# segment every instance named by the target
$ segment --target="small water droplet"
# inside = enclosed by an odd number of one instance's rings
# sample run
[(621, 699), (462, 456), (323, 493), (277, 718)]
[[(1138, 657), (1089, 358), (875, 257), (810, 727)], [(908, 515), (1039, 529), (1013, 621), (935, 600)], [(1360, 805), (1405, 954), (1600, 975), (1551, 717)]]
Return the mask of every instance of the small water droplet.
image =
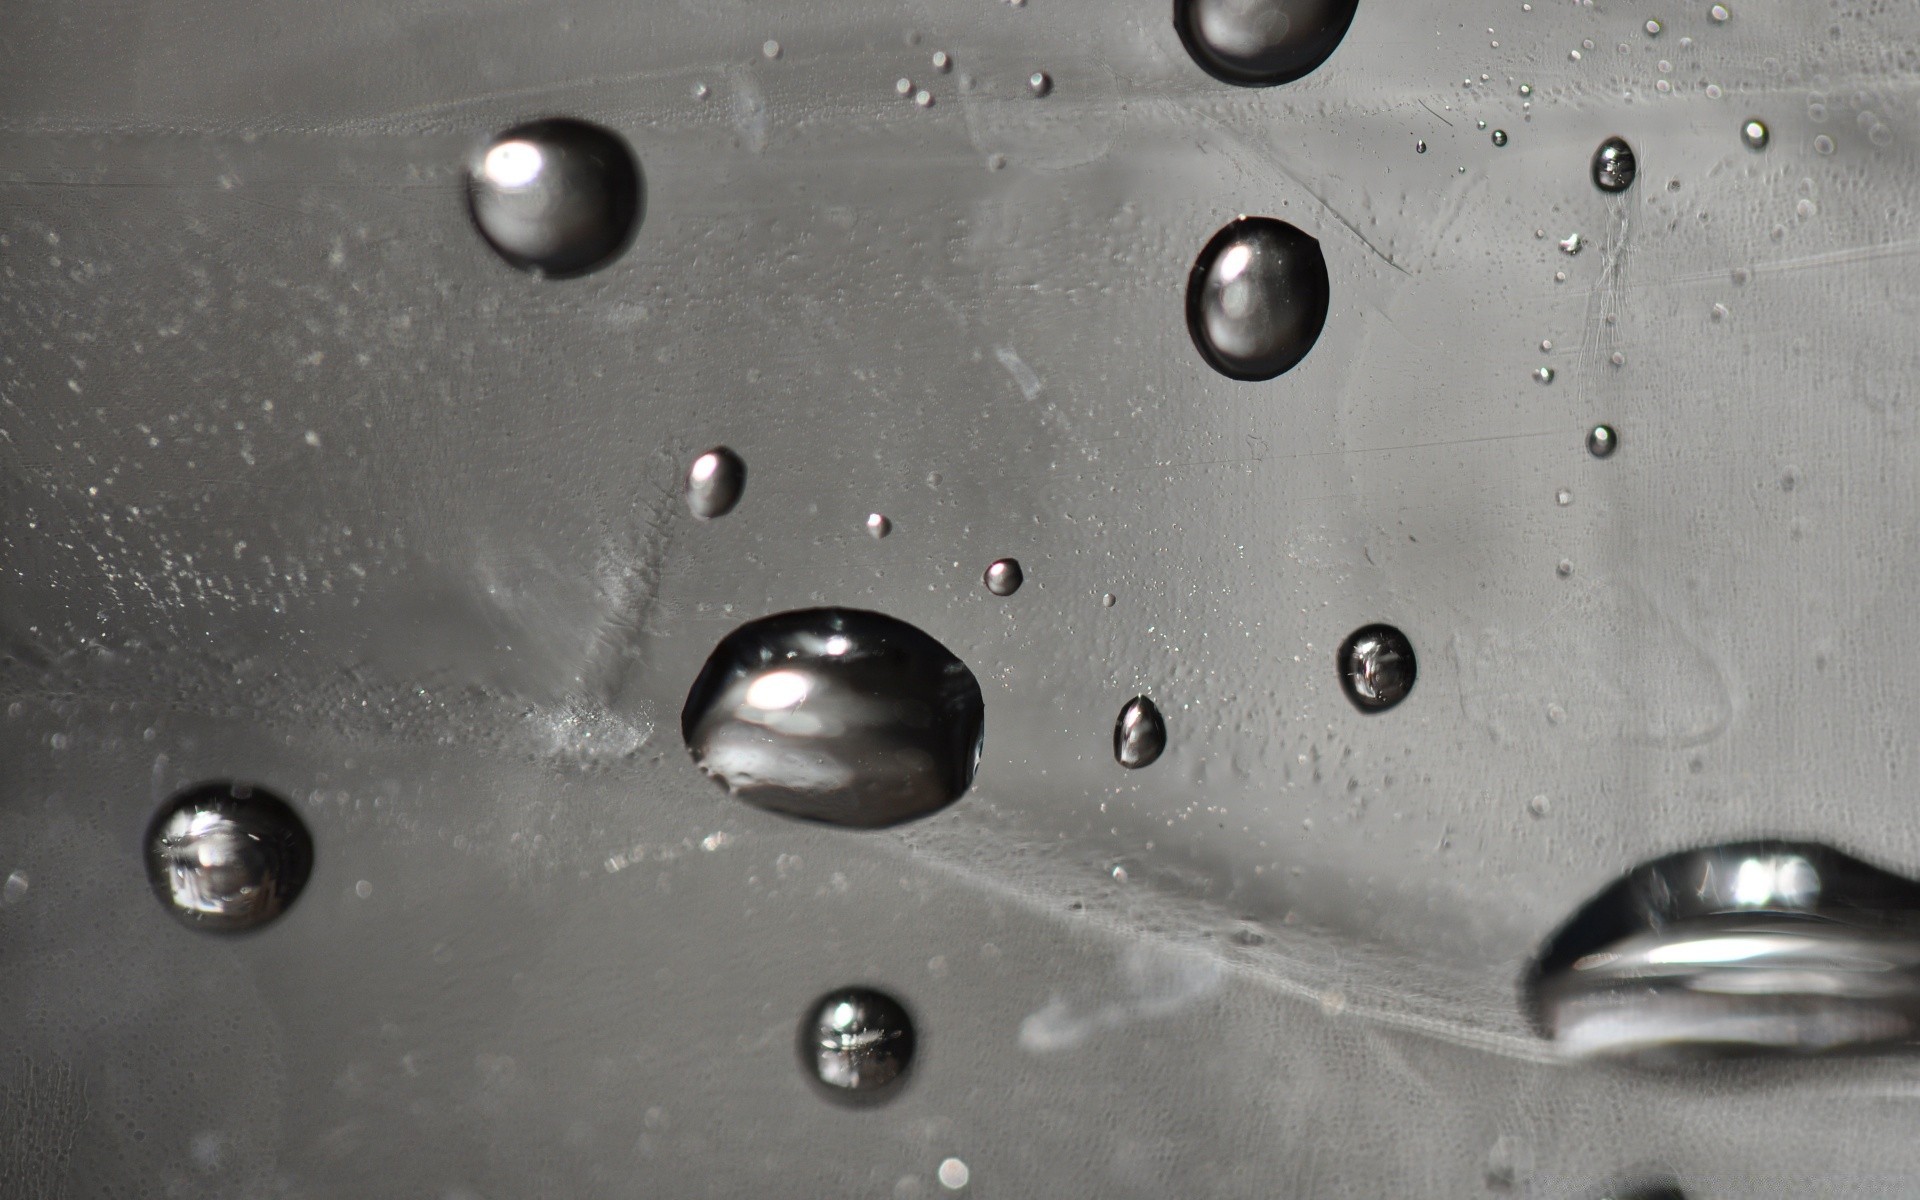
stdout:
[(1556, 573), (1561, 579), (1570, 578), (1574, 571), (1574, 566), (1570, 560), (1562, 559), (1556, 567)]
[(952, 66), (952, 59), (948, 53), (942, 50), (933, 52), (931, 59), (933, 69), (941, 73), (946, 73), (950, 71)]
[(1662, 25), (1657, 19), (1650, 19), (1645, 22), (1644, 27), (1648, 35), (1657, 37), (1662, 31)]
[(905, 76), (896, 80), (895, 87), (897, 94), (903, 97), (910, 97), (915, 89), (911, 80)]
[(692, 94), (695, 99), (702, 100), (706, 99), (710, 93), (709, 87), (703, 82), (696, 82), (692, 87)]
[(1483, 131), (1487, 128), (1487, 122), (1483, 119), (1481, 119), (1476, 121), (1477, 128)]
[(1507, 145), (1509, 139), (1507, 134), (1504, 130), (1496, 129), (1491, 134), (1492, 144), (1497, 147), (1503, 147)]
[(762, 44), (762, 55), (769, 60), (779, 59), (784, 51), (781, 45), (777, 40), (769, 39)]
[(1742, 126), (1741, 133), (1743, 143), (1750, 149), (1756, 151), (1764, 150), (1770, 139), (1770, 132), (1764, 121), (1755, 118), (1747, 120)]
[(914, 97), (914, 102), (918, 107), (927, 108), (933, 106), (935, 99), (929, 91), (922, 89), (917, 92)]
[(1573, 495), (1569, 490), (1562, 488), (1557, 491), (1555, 497), (1557, 505), (1564, 507), (1572, 505), (1573, 499)]
[(951, 1157), (942, 1161), (937, 1168), (937, 1176), (942, 1186), (951, 1191), (958, 1191), (967, 1187), (970, 1180), (970, 1170), (965, 1162), (958, 1158)]
[(1714, 323), (1719, 323), (1725, 320), (1731, 311), (1724, 304), (1715, 302), (1709, 312), (1710, 320)]
[(1550, 811), (1550, 800), (1545, 794), (1537, 794), (1530, 799), (1527, 806), (1530, 814), (1536, 818), (1545, 817)]
[(1005, 597), (1010, 596), (1017, 592), (1024, 582), (1024, 575), (1021, 566), (1017, 560), (1010, 558), (1004, 558), (995, 561), (989, 565), (984, 574), (984, 583), (988, 591), (996, 596)]
[(1579, 254), (1584, 247), (1584, 242), (1581, 234), (1576, 232), (1559, 241), (1558, 245), (1560, 250), (1564, 253), (1571, 256)]
[(1542, 340), (1539, 347), (1542, 353), (1550, 353), (1553, 348), (1553, 344), (1551, 340)]
[(31, 886), (28, 874), (23, 870), (15, 869), (7, 877), (3, 887), (0, 887), (0, 901), (10, 906), (25, 899)]
[(1399, 629), (1383, 624), (1363, 626), (1347, 637), (1338, 651), (1336, 664), (1343, 689), (1350, 700), (1361, 712), (1371, 714), (1383, 712), (1402, 702), (1410, 692), (1416, 680), (1417, 664), (1413, 648), (1408, 638)]
[(1531, 85), (1523, 83), (1519, 87), (1518, 92), (1521, 97), (1531, 97), (1533, 90)]
[(798, 1044), (803, 1069), (827, 1097), (856, 1107), (884, 1102), (900, 1092), (913, 1062), (917, 1038), (912, 1018), (897, 1000), (882, 992), (862, 986), (834, 990), (815, 1002), (800, 1025)]
[(1150, 765), (1160, 757), (1166, 747), (1167, 733), (1163, 717), (1150, 698), (1143, 695), (1130, 700), (1120, 712), (1114, 731), (1114, 755), (1117, 762), (1126, 769), (1138, 769)]
[(1586, 446), (1593, 457), (1603, 459), (1612, 455), (1618, 447), (1618, 440), (1616, 432), (1611, 426), (1604, 424), (1597, 424), (1587, 433)]
[(1615, 367), (1622, 367), (1627, 359), (1621, 351), (1615, 351), (1610, 354), (1609, 359), (1610, 363)]
[(1550, 384), (1556, 377), (1555, 369), (1550, 366), (1541, 366), (1532, 372), (1534, 379), (1543, 384)]
[(1730, 19), (1731, 13), (1725, 5), (1715, 4), (1709, 10), (1710, 19), (1716, 23), (1723, 23)]
[(1174, 7), (1175, 30), (1195, 63), (1216, 79), (1239, 86), (1262, 87), (1288, 83), (1307, 75), (1330, 57), (1344, 37), (1354, 17), (1359, 0), (1203, 0), (1176, 0)]
[(1622, 192), (1631, 186), (1635, 179), (1637, 167), (1634, 151), (1624, 139), (1614, 136), (1603, 141), (1593, 155), (1590, 166), (1593, 183), (1603, 191), (1611, 193)]
[(610, 131), (576, 119), (556, 118), (514, 127), (497, 136), (476, 156), (469, 169), (468, 196), (470, 213), (479, 232), (500, 256), (516, 268), (551, 278), (566, 278), (584, 274), (608, 263), (628, 246), (642, 218), (643, 187), (639, 166), (626, 142)]
[(870, 536), (876, 539), (886, 538), (892, 531), (893, 527), (891, 520), (884, 515), (877, 513), (870, 513), (865, 522), (865, 527)]
[(263, 790), (243, 784), (216, 783), (195, 787), (174, 797), (157, 813), (148, 827), (145, 843), (146, 868), (152, 889), (170, 913), (187, 925), (210, 931), (235, 932), (256, 928), (274, 920), (292, 904), (308, 881), (314, 861), (313, 840), (298, 816), (286, 802)]
[(369, 899), (373, 892), (373, 886), (371, 882), (367, 880), (360, 880), (355, 883), (354, 888), (355, 895), (361, 899)]
[(1029, 92), (1036, 97), (1044, 97), (1051, 92), (1053, 85), (1050, 75), (1043, 71), (1037, 71), (1028, 76), (1027, 85)]
[(739, 455), (726, 446), (713, 448), (698, 456), (690, 466), (685, 484), (685, 499), (694, 516), (704, 520), (724, 516), (735, 508), (742, 495), (746, 478), (746, 465)]
[(682, 733), (697, 765), (732, 794), (760, 808), (830, 824), (868, 829), (928, 816), (958, 799), (971, 784), (983, 742), (983, 698), (973, 672), (941, 644), (913, 626), (881, 614), (844, 609), (812, 609), (766, 617), (741, 626), (719, 643), (690, 690), (681, 718)]
[(1104, 593), (1101, 598), (1101, 603), (1103, 607), (1111, 608), (1117, 603), (1117, 597), (1112, 593)]
[(1829, 135), (1821, 134), (1815, 137), (1813, 141), (1813, 147), (1816, 153), (1824, 156), (1831, 155), (1836, 148), (1834, 140)]
[(1209, 364), (1228, 377), (1245, 381), (1267, 380), (1284, 373), (1304, 359), (1322, 331), (1330, 306), (1330, 280), (1319, 241), (1289, 223), (1266, 217), (1240, 217), (1217, 232), (1197, 257), (1187, 287), (1187, 319), (1194, 344)]

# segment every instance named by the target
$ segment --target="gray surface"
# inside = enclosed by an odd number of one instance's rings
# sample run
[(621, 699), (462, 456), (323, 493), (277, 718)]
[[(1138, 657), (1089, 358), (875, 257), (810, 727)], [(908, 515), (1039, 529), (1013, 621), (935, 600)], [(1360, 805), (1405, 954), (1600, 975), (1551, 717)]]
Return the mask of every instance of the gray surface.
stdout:
[[(15, 0), (0, 31), (0, 634), (5, 640), (0, 872), (20, 872), (0, 913), (0, 1193), (33, 1197), (931, 1195), (944, 1157), (966, 1161), (973, 1195), (1568, 1195), (1658, 1162), (1700, 1196), (1911, 1191), (1914, 1065), (1874, 1060), (1655, 1076), (1552, 1065), (1516, 1015), (1520, 964), (1558, 921), (1631, 864), (1685, 845), (1765, 835), (1814, 838), (1916, 876), (1914, 645), (1916, 40), (1913, 5), (1746, 3), (1717, 25), (1703, 6), (1367, 4), (1329, 64), (1283, 90), (1231, 89), (1188, 62), (1162, 4), (330, 4)], [(880, 610), (918, 625), (969, 662), (987, 695), (985, 756), (973, 792), (930, 822), (877, 836), (804, 827), (730, 801), (697, 773), (675, 730), (684, 691), (719, 637), (750, 617), (822, 603)], [(468, 156), (499, 128), (552, 112), (586, 116), (627, 136), (647, 172), (647, 220), (625, 257), (586, 280), (543, 283), (505, 267), (470, 229), (460, 187)], [(178, 929), (147, 892), (137, 843), (154, 805), (182, 784), (253, 777), (296, 799), (319, 847), (314, 881), (284, 922), (243, 942)], [(1270, 384), (1227, 382), (1195, 355), (1181, 313), (1192, 255), (1236, 213), (1276, 214), (1321, 239), (1334, 309), (1308, 360)], [(850, 981), (889, 986), (916, 1007), (925, 1039), (915, 1081), (895, 1106), (849, 1114), (810, 1095), (793, 1059), (794, 1023), (814, 995)], [(1422, 655), (1414, 696), (1382, 718), (1355, 714), (1331, 670), (1340, 639), (1376, 619), (1405, 629)], [(696, 524), (676, 495), (691, 456), (724, 443), (746, 458), (749, 486), (732, 516)], [(1143, 691), (1167, 714), (1169, 751), (1138, 773), (1112, 762), (1113, 714)], [(1619, 198), (1592, 188), (1587, 158), (1610, 132), (1635, 145), (1641, 181)], [(1027, 571), (1016, 597), (988, 596), (979, 573), (1004, 554)], [(1605, 463), (1582, 448), (1597, 419), (1622, 435)], [(1764, 155), (1738, 137), (1756, 113), (1774, 132)], [(928, 109), (894, 95), (902, 75), (936, 95)]]

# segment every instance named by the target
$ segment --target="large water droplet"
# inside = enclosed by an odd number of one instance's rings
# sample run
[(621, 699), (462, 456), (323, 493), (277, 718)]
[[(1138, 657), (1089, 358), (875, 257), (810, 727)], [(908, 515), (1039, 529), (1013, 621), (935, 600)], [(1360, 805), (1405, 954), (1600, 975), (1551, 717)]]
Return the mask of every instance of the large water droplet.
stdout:
[(723, 445), (707, 451), (696, 458), (689, 469), (685, 487), (686, 500), (694, 516), (703, 520), (716, 518), (731, 512), (741, 499), (746, 478), (746, 465), (739, 455)]
[(1359, 628), (1344, 641), (1337, 655), (1337, 665), (1343, 689), (1354, 705), (1364, 713), (1384, 712), (1404, 700), (1413, 687), (1417, 672), (1416, 658), (1410, 642), (1402, 632), (1389, 625), (1375, 624)]
[(1330, 307), (1330, 280), (1319, 242), (1291, 224), (1267, 217), (1241, 217), (1221, 229), (1201, 251), (1189, 276), (1186, 311), (1193, 342), (1210, 365), (1231, 378), (1247, 381), (1267, 380), (1288, 371), (1305, 357), (1322, 331)]
[(1121, 711), (1114, 730), (1114, 753), (1116, 761), (1125, 768), (1136, 769), (1150, 765), (1160, 757), (1166, 747), (1167, 733), (1163, 717), (1150, 698), (1143, 695), (1130, 700)]
[(1637, 164), (1633, 150), (1624, 139), (1614, 136), (1603, 141), (1593, 155), (1591, 162), (1591, 174), (1595, 185), (1603, 191), (1611, 193), (1622, 192), (1631, 186), (1637, 174)]
[(315, 855), (310, 835), (295, 811), (284, 800), (245, 784), (214, 783), (195, 787), (173, 798), (153, 818), (146, 833), (145, 856), (150, 885), (168, 910), (185, 924), (205, 930), (233, 932), (257, 928), (275, 919), (293, 903), (310, 877)]
[(1733, 1055), (1822, 1052), (1913, 1043), (1920, 1035), (1920, 885), (1818, 844), (1750, 842), (1686, 851), (1642, 865), (1592, 899), (1548, 942), (1528, 974), (1525, 991), (1536, 1028), (1572, 1057), (1664, 1062)]
[(1177, 33), (1197, 65), (1219, 80), (1242, 86), (1270, 86), (1295, 81), (1317, 68), (1334, 52), (1350, 26), (1357, 8), (1357, 0), (1175, 0), (1174, 19)]
[(820, 998), (809, 1010), (799, 1029), (799, 1049), (804, 1071), (833, 1099), (853, 1106), (883, 1102), (897, 1094), (905, 1081), (915, 1053), (916, 1037), (913, 1022), (904, 1007), (889, 995), (869, 988), (856, 987), (837, 990)]
[(607, 263), (625, 249), (639, 225), (644, 200), (640, 168), (631, 150), (619, 136), (604, 128), (571, 118), (553, 118), (518, 126), (499, 135), (477, 155), (470, 167), (468, 195), (473, 221), (490, 245), (513, 267), (560, 279), (587, 273)]
[(1020, 588), (1024, 580), (1023, 570), (1017, 560), (1010, 558), (1004, 558), (995, 561), (989, 565), (984, 574), (984, 583), (989, 592), (1000, 597), (1011, 596)]
[(955, 801), (971, 784), (983, 737), (983, 699), (974, 674), (940, 643), (912, 626), (882, 614), (844, 609), (810, 609), (749, 622), (721, 640), (690, 690), (682, 716), (682, 733), (699, 766), (736, 796), (761, 808), (811, 820), (849, 827), (883, 827), (929, 815)]

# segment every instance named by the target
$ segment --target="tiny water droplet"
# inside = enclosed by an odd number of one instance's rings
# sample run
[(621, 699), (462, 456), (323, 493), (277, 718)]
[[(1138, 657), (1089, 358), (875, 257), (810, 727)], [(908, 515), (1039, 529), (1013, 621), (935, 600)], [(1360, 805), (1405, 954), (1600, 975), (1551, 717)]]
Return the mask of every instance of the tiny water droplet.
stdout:
[(692, 88), (692, 94), (695, 99), (700, 100), (706, 99), (710, 93), (708, 86), (703, 82), (696, 82)]
[(1662, 25), (1657, 19), (1650, 19), (1645, 22), (1644, 28), (1649, 36), (1658, 36), (1662, 31)]
[(373, 892), (373, 886), (371, 882), (367, 880), (358, 880), (354, 886), (354, 891), (356, 896), (361, 899), (369, 899)]
[(1428, 149), (1427, 143), (1423, 140), (1416, 141), (1416, 152), (1420, 154), (1425, 154)]
[(878, 512), (869, 514), (865, 523), (865, 527), (870, 536), (876, 539), (886, 538), (892, 531), (893, 525), (890, 519)]
[(769, 60), (775, 60), (782, 56), (783, 48), (777, 40), (769, 39), (762, 44), (762, 55)]
[(1813, 141), (1813, 147), (1816, 153), (1825, 156), (1831, 155), (1836, 148), (1834, 140), (1829, 135), (1821, 134), (1815, 137)]
[(914, 91), (914, 85), (910, 79), (905, 77), (902, 77), (896, 80), (895, 89), (897, 94), (903, 97), (909, 97)]
[(1603, 459), (1612, 455), (1618, 447), (1618, 440), (1616, 432), (1610, 425), (1598, 424), (1589, 431), (1586, 440), (1586, 446), (1593, 457)]
[(1554, 281), (1557, 283), (1563, 283), (1567, 280), (1567, 275), (1565, 271), (1556, 271), (1554, 275)]
[(1476, 125), (1478, 129), (1484, 131), (1487, 127), (1487, 123), (1484, 119), (1476, 120)]
[(922, 89), (917, 92), (914, 97), (914, 102), (918, 107), (927, 108), (933, 106), (935, 99), (929, 91)]
[(942, 1186), (951, 1191), (958, 1191), (966, 1188), (970, 1180), (970, 1169), (962, 1159), (949, 1157), (939, 1164), (936, 1174)]
[(1541, 366), (1533, 371), (1534, 379), (1543, 384), (1551, 384), (1556, 376), (1554, 369), (1550, 366)]
[(1551, 340), (1542, 340), (1540, 344), (1540, 350), (1544, 353), (1550, 353), (1553, 348), (1553, 344)]
[(1520, 96), (1525, 97), (1531, 97), (1533, 90), (1531, 85), (1523, 83), (1519, 87), (1518, 91)]
[(1556, 567), (1556, 574), (1563, 579), (1571, 577), (1574, 571), (1574, 566), (1570, 560), (1562, 559)]
[(1355, 17), (1358, 0), (1175, 0), (1174, 23), (1180, 39), (1198, 66), (1220, 81), (1247, 87), (1279, 85), (1297, 80), (1320, 66), (1337, 48)]
[(20, 902), (27, 896), (30, 886), (29, 875), (23, 870), (15, 869), (7, 876), (3, 888), (0, 888), (0, 902), (10, 905)]
[(1399, 629), (1383, 624), (1363, 626), (1348, 636), (1339, 649), (1336, 663), (1342, 687), (1349, 699), (1361, 712), (1371, 714), (1383, 712), (1402, 702), (1410, 692), (1416, 680), (1417, 664), (1413, 648), (1408, 638)]
[(946, 73), (950, 71), (952, 66), (952, 60), (949, 54), (943, 50), (934, 52), (931, 57), (931, 66), (940, 73)]
[(881, 614), (845, 609), (812, 609), (776, 615), (746, 623), (718, 643), (690, 690), (681, 718), (682, 734), (698, 766), (736, 797), (770, 811), (846, 827), (879, 828), (926, 816), (956, 801), (971, 785), (982, 745), (984, 700), (973, 673), (939, 642), (909, 624)]
[(1572, 505), (1573, 499), (1573, 494), (1568, 490), (1563, 488), (1557, 491), (1555, 497), (1557, 505), (1564, 507)]
[(189, 926), (211, 931), (236, 932), (264, 926), (285, 911), (297, 898), (311, 874), (315, 854), (310, 834), (293, 809), (283, 800), (259, 788), (241, 784), (217, 783), (194, 787), (178, 795), (161, 808), (148, 826), (145, 843), (146, 868), (152, 889), (171, 914)]
[(685, 485), (685, 497), (689, 507), (695, 517), (705, 520), (724, 516), (736, 507), (742, 495), (746, 478), (746, 465), (738, 454), (726, 447), (720, 445), (696, 457), (689, 469)]
[(1029, 76), (1027, 82), (1028, 90), (1036, 97), (1044, 97), (1051, 92), (1053, 85), (1050, 75), (1043, 71), (1036, 71)]
[(1499, 129), (1495, 129), (1491, 135), (1492, 144), (1497, 147), (1503, 147), (1507, 145), (1509, 139), (1507, 133), (1503, 130)]
[(1117, 597), (1112, 593), (1104, 593), (1101, 598), (1101, 603), (1103, 607), (1111, 608), (1117, 603)]
[(553, 279), (582, 275), (608, 263), (627, 247), (640, 223), (644, 190), (638, 164), (625, 142), (609, 130), (575, 119), (555, 118), (514, 127), (495, 137), (475, 158), (469, 168), (468, 195), (470, 213), (479, 232), (500, 256), (516, 268)]
[(1130, 700), (1120, 712), (1114, 731), (1114, 755), (1117, 762), (1128, 770), (1149, 766), (1160, 757), (1166, 747), (1167, 733), (1163, 717), (1150, 698), (1143, 695)]
[(1004, 558), (995, 561), (989, 565), (984, 574), (984, 583), (988, 591), (996, 596), (1005, 597), (1010, 596), (1017, 592), (1024, 582), (1024, 575), (1021, 566), (1017, 560), (1010, 558)]
[(1267, 380), (1286, 372), (1303, 360), (1321, 334), (1330, 306), (1330, 283), (1326, 263), (1318, 241), (1289, 223), (1266, 217), (1241, 217), (1222, 228), (1202, 249), (1188, 278), (1186, 315), (1194, 344), (1209, 364), (1228, 377), (1244, 381)]
[(1619, 367), (1623, 366), (1626, 360), (1623, 352), (1615, 351), (1610, 354), (1609, 359), (1612, 366)]
[(1719, 323), (1725, 320), (1730, 312), (1726, 305), (1719, 303), (1714, 303), (1709, 312), (1710, 320), (1714, 323)]
[(1622, 192), (1631, 186), (1637, 174), (1636, 158), (1630, 145), (1622, 138), (1614, 136), (1603, 141), (1593, 155), (1590, 166), (1593, 181), (1600, 190), (1610, 193)]
[(1716, 23), (1723, 23), (1730, 19), (1731, 13), (1725, 5), (1715, 4), (1709, 10), (1710, 19)]
[(1558, 246), (1561, 251), (1570, 256), (1578, 255), (1584, 247), (1584, 242), (1581, 234), (1574, 232), (1567, 237), (1559, 241)]
[(914, 1057), (917, 1039), (913, 1021), (903, 1006), (888, 994), (862, 986), (834, 990), (816, 1001), (800, 1024), (798, 1046), (803, 1069), (825, 1095), (841, 1103), (860, 1106), (884, 1102), (897, 1094), (906, 1079)]
[(1550, 800), (1545, 794), (1537, 794), (1530, 799), (1527, 806), (1530, 814), (1537, 818), (1546, 816), (1550, 811)]
[(1750, 149), (1756, 151), (1764, 150), (1770, 139), (1770, 132), (1764, 121), (1755, 118), (1747, 120), (1742, 126), (1741, 133), (1743, 143)]

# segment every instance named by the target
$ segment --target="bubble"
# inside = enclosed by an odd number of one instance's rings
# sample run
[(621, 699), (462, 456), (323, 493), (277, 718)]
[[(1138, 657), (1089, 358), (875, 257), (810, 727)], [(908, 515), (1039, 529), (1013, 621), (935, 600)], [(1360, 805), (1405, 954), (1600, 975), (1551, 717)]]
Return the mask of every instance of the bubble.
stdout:
[(736, 797), (763, 809), (842, 827), (877, 828), (925, 817), (956, 801), (970, 787), (980, 754), (984, 721), (982, 693), (972, 671), (941, 644), (913, 626), (882, 614), (846, 609), (809, 609), (748, 622), (719, 642), (690, 690), (681, 718), (682, 734), (698, 766)]
[(1532, 372), (1534, 379), (1543, 384), (1550, 384), (1556, 377), (1555, 370), (1550, 366), (1541, 366)]
[(1586, 446), (1592, 456), (1601, 459), (1609, 458), (1618, 448), (1618, 438), (1616, 432), (1611, 426), (1604, 424), (1597, 424), (1589, 431), (1586, 438)]
[(869, 514), (865, 522), (865, 527), (870, 536), (877, 540), (885, 538), (892, 532), (893, 526), (891, 520), (882, 514), (876, 512)]
[(1496, 129), (1491, 134), (1492, 144), (1497, 147), (1505, 147), (1508, 143), (1508, 135), (1504, 130)]
[(184, 924), (208, 931), (237, 932), (261, 927), (278, 917), (295, 901), (311, 875), (315, 855), (311, 837), (298, 815), (283, 799), (248, 784), (214, 783), (194, 787), (168, 800), (148, 825), (145, 842), (146, 869), (152, 889), (170, 913)]
[(1161, 756), (1166, 746), (1167, 734), (1163, 717), (1150, 698), (1143, 695), (1131, 699), (1121, 710), (1114, 731), (1114, 756), (1119, 765), (1131, 770), (1149, 766)]
[(569, 118), (552, 118), (514, 127), (497, 136), (475, 157), (469, 169), (468, 198), (471, 217), (482, 236), (501, 257), (516, 268), (550, 278), (568, 278), (591, 272), (616, 258), (630, 242), (641, 221), (644, 188), (638, 164), (625, 142), (610, 130)]
[(1017, 592), (1024, 582), (1024, 574), (1018, 561), (1012, 558), (1004, 558), (992, 562), (985, 571), (983, 579), (987, 590), (995, 596), (1005, 597), (1010, 596)]
[(685, 484), (685, 499), (694, 516), (703, 520), (718, 518), (732, 512), (742, 495), (746, 479), (746, 465), (739, 455), (727, 447), (719, 445), (696, 457), (689, 469)]
[(1593, 183), (1604, 192), (1617, 193), (1626, 190), (1634, 181), (1637, 170), (1634, 152), (1624, 139), (1614, 136), (1603, 141), (1593, 155), (1590, 166)]
[(886, 1102), (899, 1093), (911, 1068), (917, 1041), (913, 1021), (901, 1003), (883, 992), (864, 987), (848, 987), (828, 993), (811, 1006), (799, 1029), (798, 1047), (803, 1069), (825, 1095), (847, 1105), (862, 1106)]
[(1197, 65), (1218, 80), (1239, 86), (1262, 87), (1292, 82), (1312, 72), (1330, 57), (1345, 35), (1355, 15), (1358, 0), (1174, 0), (1174, 21), (1177, 34)]
[(1742, 125), (1741, 132), (1742, 141), (1750, 150), (1759, 151), (1765, 149), (1770, 139), (1770, 130), (1760, 119), (1753, 118), (1748, 120)]
[(1187, 318), (1194, 345), (1212, 367), (1231, 378), (1248, 382), (1271, 379), (1290, 370), (1307, 355), (1323, 329), (1330, 305), (1330, 280), (1319, 242), (1289, 223), (1266, 217), (1242, 217), (1221, 228), (1200, 252), (1190, 273), (1187, 290)]
[(1338, 651), (1336, 663), (1343, 689), (1351, 702), (1363, 713), (1372, 714), (1386, 711), (1402, 702), (1412, 690), (1417, 674), (1416, 658), (1409, 639), (1398, 629), (1383, 623), (1361, 627), (1346, 638)]
[(1045, 97), (1051, 92), (1053, 85), (1050, 75), (1043, 71), (1037, 71), (1028, 76), (1027, 87), (1031, 94), (1036, 97)]

